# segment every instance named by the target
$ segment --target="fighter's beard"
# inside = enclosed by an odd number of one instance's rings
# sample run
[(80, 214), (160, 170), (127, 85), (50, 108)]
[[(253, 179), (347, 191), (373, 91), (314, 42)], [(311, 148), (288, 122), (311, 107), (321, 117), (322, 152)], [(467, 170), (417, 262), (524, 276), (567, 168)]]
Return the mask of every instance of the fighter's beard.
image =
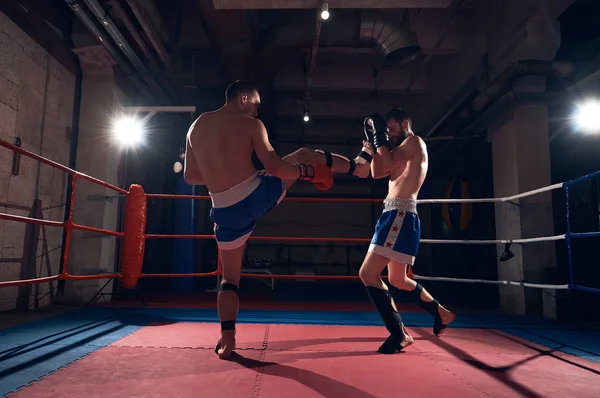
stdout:
[(390, 137), (390, 141), (392, 148), (396, 148), (397, 147), (402, 143), (405, 138), (403, 135), (399, 135), (401, 136), (394, 137)]

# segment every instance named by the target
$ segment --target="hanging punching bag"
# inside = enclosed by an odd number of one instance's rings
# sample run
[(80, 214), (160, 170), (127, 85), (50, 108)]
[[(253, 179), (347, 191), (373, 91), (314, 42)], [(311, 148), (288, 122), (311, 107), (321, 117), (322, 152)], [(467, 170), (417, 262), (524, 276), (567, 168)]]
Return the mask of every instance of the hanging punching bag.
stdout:
[[(473, 205), (470, 203), (442, 203), (442, 217), (445, 224), (452, 232), (463, 232), (469, 225), (472, 219)], [(468, 182), (460, 178), (453, 178), (448, 187), (445, 197), (447, 199), (469, 199), (471, 198), (469, 186)]]

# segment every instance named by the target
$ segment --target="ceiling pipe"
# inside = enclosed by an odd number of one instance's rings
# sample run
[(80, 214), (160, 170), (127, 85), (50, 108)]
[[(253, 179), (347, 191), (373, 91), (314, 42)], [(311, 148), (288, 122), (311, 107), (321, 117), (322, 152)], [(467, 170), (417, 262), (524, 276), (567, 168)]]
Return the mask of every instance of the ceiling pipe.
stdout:
[(103, 30), (95, 19), (90, 15), (86, 8), (82, 7), (79, 0), (65, 0), (66, 3), (77, 17), (81, 20), (84, 25), (94, 37), (111, 56), (126, 75), (138, 89), (153, 105), (159, 102), (154, 95), (149, 91), (147, 86), (142, 82), (139, 76), (135, 75), (131, 65), (114, 47), (109, 36), (104, 33)]
[(149, 19), (137, 0), (126, 0), (129, 6), (133, 12), (144, 31), (150, 42), (158, 54), (163, 63), (168, 70), (172, 70), (173, 66), (170, 58), (158, 34), (152, 25)]
[[(366, 10), (358, 12), (351, 10), (336, 10), (335, 14), (322, 28), (320, 39), (321, 47), (372, 48), (389, 65), (399, 65), (408, 63), (415, 59), (422, 51), (415, 33), (405, 24)], [(268, 31), (261, 52), (262, 57), (272, 69), (276, 67), (276, 61), (295, 51), (299, 51), (313, 44), (314, 34), (313, 24), (303, 20), (293, 20), (283, 20)]]
[(103, 7), (99, 4), (97, 0), (82, 0), (96, 17), (100, 23), (137, 70), (138, 72), (142, 73), (142, 77), (158, 97), (159, 101), (165, 105), (172, 102), (172, 100), (158, 84), (154, 78), (148, 75), (148, 70), (143, 62), (124, 37), (114, 22), (107, 14)]
[(138, 31), (133, 24), (131, 20), (121, 5), (121, 2), (116, 0), (108, 0), (107, 3), (109, 7), (108, 13), (116, 19), (123, 23), (123, 24), (127, 30), (131, 35), (133, 39), (144, 55), (150, 62), (155, 62), (153, 56), (148, 47), (141, 36)]
[(208, 31), (214, 44), (215, 50), (219, 55), (223, 76), (227, 81), (238, 80), (245, 80), (250, 79), (254, 72), (253, 68), (259, 67), (256, 57), (251, 29), (247, 14), (245, 10), (215, 10), (211, 1), (197, 0), (197, 3), (200, 9)]
[[(466, 108), (449, 116), (449, 123), (447, 128), (440, 129), (437, 133), (442, 134), (446, 131), (453, 131), (458, 136), (467, 136), (487, 127), (496, 118), (509, 109), (512, 105), (503, 100), (507, 94), (511, 94), (514, 84), (520, 79), (527, 76), (549, 76), (554, 75), (564, 78), (569, 76), (573, 73), (574, 67), (573, 62), (561, 61), (521, 60), (508, 65), (500, 75), (487, 87), (477, 90), (478, 94)], [(445, 146), (431, 154), (431, 159), (443, 152), (449, 146)]]
[(485, 88), (479, 89), (480, 93), (473, 101), (470, 106), (458, 115), (457, 121), (451, 125), (451, 131), (457, 131), (462, 135), (473, 131), (473, 128), (482, 115), (499, 102), (504, 96), (512, 91), (513, 86), (517, 80), (527, 76), (548, 76), (555, 75), (564, 78), (568, 77), (573, 71), (573, 65), (571, 62), (530, 60), (521, 60), (508, 65), (500, 75), (490, 84)]
[(436, 55), (447, 36), (456, 19), (460, 14), (463, 6), (467, 0), (460, 0), (456, 7), (452, 16), (446, 26), (444, 31), (436, 43), (433, 49), (423, 60), (419, 66), (417, 72), (413, 77), (407, 86), (407, 90), (411, 89), (421, 76), (424, 69), (430, 62), (434, 55)]
[[(120, 3), (120, 1), (110, 0), (107, 3), (109, 7), (108, 13), (123, 24), (132, 37), (137, 46), (138, 46), (148, 61), (151, 70), (154, 77), (161, 73), (161, 68), (144, 40), (123, 8)], [(171, 98), (178, 99), (178, 95), (170, 84), (166, 84), (166, 90), (170, 93)]]

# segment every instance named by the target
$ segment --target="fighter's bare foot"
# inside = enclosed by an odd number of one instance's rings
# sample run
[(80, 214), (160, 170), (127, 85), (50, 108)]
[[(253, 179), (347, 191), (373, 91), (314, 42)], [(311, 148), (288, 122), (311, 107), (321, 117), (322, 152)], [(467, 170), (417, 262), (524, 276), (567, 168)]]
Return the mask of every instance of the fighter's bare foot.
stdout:
[(218, 342), (215, 348), (215, 352), (216, 352), (220, 359), (228, 359), (232, 354), (235, 349), (236, 344), (235, 337), (235, 331), (232, 330), (222, 331), (222, 337)]
[(414, 343), (413, 337), (404, 330), (407, 330), (403, 328), (404, 332), (402, 336), (398, 334), (394, 334), (390, 335), (382, 345), (378, 348), (378, 352), (384, 354), (394, 354), (403, 350)]
[(438, 314), (435, 318), (434, 325), (434, 334), (439, 337), (445, 330), (448, 325), (455, 320), (456, 314), (446, 309), (440, 305), (438, 309)]
[(400, 344), (402, 348), (400, 349), (404, 349), (408, 347), (414, 343), (414, 338), (410, 335), (407, 334)]
[(406, 348), (414, 343), (414, 339), (409, 333), (407, 329), (403, 326), (403, 331), (405, 336), (401, 343), (401, 345), (403, 349)]

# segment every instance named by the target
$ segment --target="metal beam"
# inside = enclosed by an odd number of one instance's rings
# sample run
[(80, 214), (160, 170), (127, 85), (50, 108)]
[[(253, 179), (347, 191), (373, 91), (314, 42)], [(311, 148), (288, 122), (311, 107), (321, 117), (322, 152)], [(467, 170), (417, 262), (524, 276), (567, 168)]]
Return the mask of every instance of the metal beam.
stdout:
[[(414, 90), (409, 92), (400, 90), (392, 91), (359, 90), (345, 90), (341, 89), (337, 90), (312, 89), (311, 94), (311, 102), (325, 101), (346, 102), (353, 102), (360, 101), (369, 102), (373, 101), (378, 102), (392, 102), (414, 100), (419, 97), (423, 97), (427, 94), (429, 90), (420, 91)], [(277, 97), (278, 101), (303, 101), (303, 89), (299, 87), (296, 89), (276, 89), (275, 94)]]
[(129, 107), (123, 107), (124, 110), (131, 112), (146, 112), (177, 113), (192, 113), (196, 111), (196, 106), (147, 106), (145, 107), (141, 106), (135, 107), (137, 106), (131, 106)]
[[(371, 9), (376, 8), (446, 8), (450, 6), (454, 0), (328, 0), (328, 5), (330, 9), (350, 8), (354, 9), (361, 8), (367, 8)], [(317, 0), (213, 0), (214, 9), (298, 9), (317, 8), (321, 6), (321, 1)]]

